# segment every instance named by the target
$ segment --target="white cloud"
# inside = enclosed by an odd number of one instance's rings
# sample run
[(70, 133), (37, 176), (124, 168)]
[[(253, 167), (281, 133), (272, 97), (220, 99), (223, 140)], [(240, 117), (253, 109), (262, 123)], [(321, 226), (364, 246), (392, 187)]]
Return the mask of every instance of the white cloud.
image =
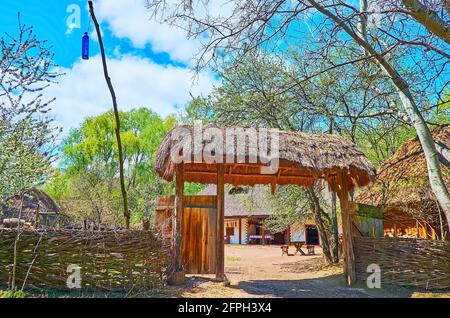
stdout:
[[(215, 81), (214, 76), (207, 74), (200, 74), (193, 82), (193, 73), (186, 68), (160, 65), (144, 58), (129, 55), (108, 60), (108, 67), (117, 97), (119, 110), (126, 110), (139, 107), (150, 108), (162, 116), (166, 116), (177, 111), (177, 107), (182, 107), (190, 100), (190, 93), (194, 96), (209, 94)], [(48, 97), (57, 97), (52, 107), (52, 112), (58, 125), (62, 126), (66, 132), (71, 128), (76, 126), (86, 117), (102, 113), (112, 108), (111, 98), (103, 76), (101, 60), (99, 55), (92, 57), (88, 60), (78, 60), (71, 69), (61, 69), (67, 74), (60, 79), (58, 84), (52, 85), (47, 91)]]
[(159, 23), (150, 19), (150, 14), (145, 5), (145, 0), (130, 0), (126, 1), (120, 0), (97, 0), (95, 4), (96, 15), (100, 21), (108, 24), (110, 29), (116, 37), (129, 39), (136, 48), (143, 48), (147, 44), (151, 44), (154, 52), (167, 52), (173, 60), (181, 61), (190, 64), (193, 55), (197, 53), (200, 47), (200, 43), (195, 40), (190, 40), (186, 38), (186, 33), (182, 30), (175, 27)]
[[(165, 52), (169, 54), (172, 59), (183, 62), (189, 65), (192, 64), (192, 58), (201, 50), (201, 43), (199, 39), (187, 39), (185, 31), (177, 27), (166, 24), (161, 24), (151, 18), (151, 14), (146, 7), (146, 0), (96, 0), (95, 4), (96, 15), (100, 21), (107, 24), (116, 37), (129, 39), (135, 47), (142, 48), (147, 44), (151, 44), (154, 52)], [(207, 15), (219, 17), (226, 17), (230, 16), (235, 8), (235, 4), (231, 1), (215, 0), (211, 0), (204, 3), (200, 1), (195, 9), (196, 17), (204, 17)], [(169, 5), (179, 6), (179, 1), (175, 0), (166, 0)]]

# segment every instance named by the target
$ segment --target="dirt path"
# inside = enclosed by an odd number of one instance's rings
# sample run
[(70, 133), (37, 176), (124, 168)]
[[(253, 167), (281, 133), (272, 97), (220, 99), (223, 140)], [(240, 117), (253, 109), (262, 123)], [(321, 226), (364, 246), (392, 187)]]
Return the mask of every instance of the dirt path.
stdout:
[[(231, 286), (226, 286), (212, 281), (213, 276), (207, 277), (189, 277), (187, 284), (184, 288), (174, 289), (175, 296), (188, 297), (228, 297), (232, 298), (245, 297), (294, 297), (303, 298), (326, 297), (407, 297), (411, 294), (403, 289), (391, 289), (383, 288), (379, 290), (367, 289), (362, 285), (350, 288), (345, 285), (342, 279), (342, 271), (341, 266), (327, 266), (323, 260), (320, 249), (316, 250), (317, 256), (302, 256), (298, 255), (290, 256), (281, 256), (280, 246), (261, 246), (225, 245), (225, 270)], [(291, 254), (295, 251), (290, 249)]]

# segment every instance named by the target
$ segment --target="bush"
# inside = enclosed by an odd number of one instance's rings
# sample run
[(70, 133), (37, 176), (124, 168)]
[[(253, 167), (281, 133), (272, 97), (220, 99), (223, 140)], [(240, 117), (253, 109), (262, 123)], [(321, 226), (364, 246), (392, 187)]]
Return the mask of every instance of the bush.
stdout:
[(24, 298), (26, 297), (26, 293), (22, 291), (18, 290), (11, 290), (1, 291), (0, 289), (0, 298)]

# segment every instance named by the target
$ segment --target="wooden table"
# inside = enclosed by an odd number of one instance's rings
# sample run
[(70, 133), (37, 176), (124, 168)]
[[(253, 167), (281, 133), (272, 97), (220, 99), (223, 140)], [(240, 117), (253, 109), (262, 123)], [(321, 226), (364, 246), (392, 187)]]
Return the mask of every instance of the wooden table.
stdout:
[(299, 253), (304, 256), (306, 256), (305, 251), (304, 253), (302, 249), (301, 249), (305, 243), (306, 242), (292, 242), (292, 243), (296, 249), (295, 253), (294, 254), (295, 256), (298, 252)]
[[(262, 235), (249, 235), (249, 242), (253, 242), (257, 240), (261, 240), (261, 243), (263, 243), (262, 240), (263, 239)], [(266, 240), (270, 243), (274, 238), (274, 236), (272, 235), (265, 235), (264, 238)]]

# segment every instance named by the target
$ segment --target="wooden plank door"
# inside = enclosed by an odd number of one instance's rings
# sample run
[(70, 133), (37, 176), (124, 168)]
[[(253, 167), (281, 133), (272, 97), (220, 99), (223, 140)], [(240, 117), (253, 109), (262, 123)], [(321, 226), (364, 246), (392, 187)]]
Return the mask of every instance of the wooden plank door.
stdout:
[(187, 274), (214, 274), (216, 270), (216, 245), (217, 211), (216, 204), (217, 200), (216, 196), (184, 196), (184, 206), (182, 224), (182, 266)]

